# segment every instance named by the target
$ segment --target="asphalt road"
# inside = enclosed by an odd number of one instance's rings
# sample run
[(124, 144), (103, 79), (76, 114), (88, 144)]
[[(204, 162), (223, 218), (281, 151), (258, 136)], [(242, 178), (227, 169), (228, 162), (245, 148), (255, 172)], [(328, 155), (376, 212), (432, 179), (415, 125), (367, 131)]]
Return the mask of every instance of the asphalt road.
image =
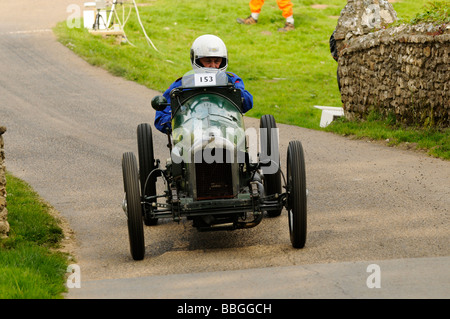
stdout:
[[(218, 298), (403, 298), (450, 298), (449, 255), (450, 162), (432, 158), (422, 153), (384, 146), (378, 143), (352, 140), (332, 134), (279, 124), (281, 160), (284, 170), (287, 145), (290, 140), (301, 140), (305, 151), (308, 191), (308, 237), (305, 249), (295, 250), (290, 245), (286, 211), (278, 218), (267, 218), (256, 228), (231, 232), (198, 233), (187, 220), (178, 224), (169, 220), (145, 229), (146, 255), (143, 261), (135, 262), (130, 257), (125, 215), (121, 208), (123, 193), (121, 158), (124, 151), (136, 151), (136, 126), (143, 122), (153, 123), (154, 114), (149, 101), (158, 93), (89, 65), (56, 41), (51, 29), (54, 24), (67, 18), (66, 6), (83, 3), (78, 1), (2, 1), (0, 7), (0, 124), (6, 127), (5, 140), (7, 169), (30, 184), (41, 196), (57, 209), (74, 232), (67, 244), (81, 270), (81, 288), (70, 289), (67, 298), (197, 298), (212, 297), (210, 291), (215, 291)], [(369, 264), (379, 264), (382, 283), (381, 288), (369, 289), (366, 284)], [(166, 137), (154, 130), (155, 154), (163, 163), (168, 156)], [(246, 127), (258, 127), (259, 119), (246, 118)]]

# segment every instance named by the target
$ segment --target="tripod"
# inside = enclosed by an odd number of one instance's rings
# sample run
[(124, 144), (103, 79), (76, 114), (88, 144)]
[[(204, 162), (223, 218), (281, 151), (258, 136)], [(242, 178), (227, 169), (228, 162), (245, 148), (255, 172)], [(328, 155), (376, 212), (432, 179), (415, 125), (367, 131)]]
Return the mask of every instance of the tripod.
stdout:
[[(105, 20), (106, 19), (102, 16), (101, 12), (103, 9), (105, 13), (106, 11), (106, 1), (104, 0), (97, 0), (96, 3), (96, 9), (97, 9), (95, 21), (93, 25), (93, 29), (95, 30), (99, 30), (100, 28), (100, 19), (101, 19), (103, 24), (105, 27), (105, 29), (109, 27), (108, 26), (110, 21), (110, 19), (107, 24)], [(113, 9), (112, 7), (111, 14), (112, 14), (116, 0), (114, 0)]]
[(106, 24), (106, 23), (102, 15), (101, 15), (99, 10), (97, 10), (95, 21), (93, 25), (93, 30), (99, 30), (100, 28), (100, 19), (102, 20), (103, 24), (107, 25)]

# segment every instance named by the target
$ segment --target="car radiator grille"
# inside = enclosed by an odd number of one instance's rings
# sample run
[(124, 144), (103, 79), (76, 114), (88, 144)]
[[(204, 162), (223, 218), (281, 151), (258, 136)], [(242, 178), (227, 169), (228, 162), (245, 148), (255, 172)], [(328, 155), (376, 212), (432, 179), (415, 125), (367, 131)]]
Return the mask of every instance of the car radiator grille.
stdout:
[(196, 172), (197, 196), (197, 200), (217, 199), (224, 198), (233, 198), (233, 190), (232, 177), (231, 164), (227, 163), (216, 163), (214, 162), (209, 164), (204, 162), (195, 164)]

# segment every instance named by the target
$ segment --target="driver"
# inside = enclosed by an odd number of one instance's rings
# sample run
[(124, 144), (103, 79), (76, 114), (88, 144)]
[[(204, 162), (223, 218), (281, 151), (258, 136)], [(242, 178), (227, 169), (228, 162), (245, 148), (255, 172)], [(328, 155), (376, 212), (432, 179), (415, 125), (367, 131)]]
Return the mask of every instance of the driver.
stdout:
[[(224, 43), (219, 37), (212, 35), (202, 35), (195, 40), (191, 47), (190, 54), (191, 63), (194, 70), (201, 68), (216, 68), (222, 71), (226, 71), (228, 64), (228, 57), (226, 47)], [(249, 92), (245, 90), (243, 80), (235, 74), (230, 72), (226, 72), (230, 82), (238, 89), (240, 89), (243, 100), (243, 109), (245, 113), (253, 107), (253, 97)], [(171, 109), (169, 105), (162, 111), (156, 111), (155, 121), (154, 123), (156, 128), (160, 131), (164, 133), (170, 132), (171, 126)], [(162, 94), (170, 105), (170, 94), (171, 90), (181, 86), (181, 78), (179, 78)]]

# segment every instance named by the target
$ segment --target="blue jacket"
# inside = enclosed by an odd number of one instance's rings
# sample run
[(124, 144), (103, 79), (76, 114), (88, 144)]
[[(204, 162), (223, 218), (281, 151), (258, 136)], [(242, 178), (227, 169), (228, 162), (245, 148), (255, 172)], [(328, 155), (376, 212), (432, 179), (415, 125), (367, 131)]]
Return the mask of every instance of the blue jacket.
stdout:
[[(233, 83), (235, 87), (241, 90), (241, 94), (243, 98), (243, 107), (244, 113), (251, 109), (253, 106), (253, 97), (245, 88), (243, 81), (240, 77), (233, 73), (227, 72), (229, 80)], [(169, 104), (163, 111), (156, 111), (154, 126), (161, 132), (166, 133), (167, 129), (171, 129), (171, 108)], [(170, 87), (165, 91), (163, 95), (167, 100), (168, 103), (170, 103), (170, 93), (173, 89), (181, 86), (181, 78), (170, 85)]]

